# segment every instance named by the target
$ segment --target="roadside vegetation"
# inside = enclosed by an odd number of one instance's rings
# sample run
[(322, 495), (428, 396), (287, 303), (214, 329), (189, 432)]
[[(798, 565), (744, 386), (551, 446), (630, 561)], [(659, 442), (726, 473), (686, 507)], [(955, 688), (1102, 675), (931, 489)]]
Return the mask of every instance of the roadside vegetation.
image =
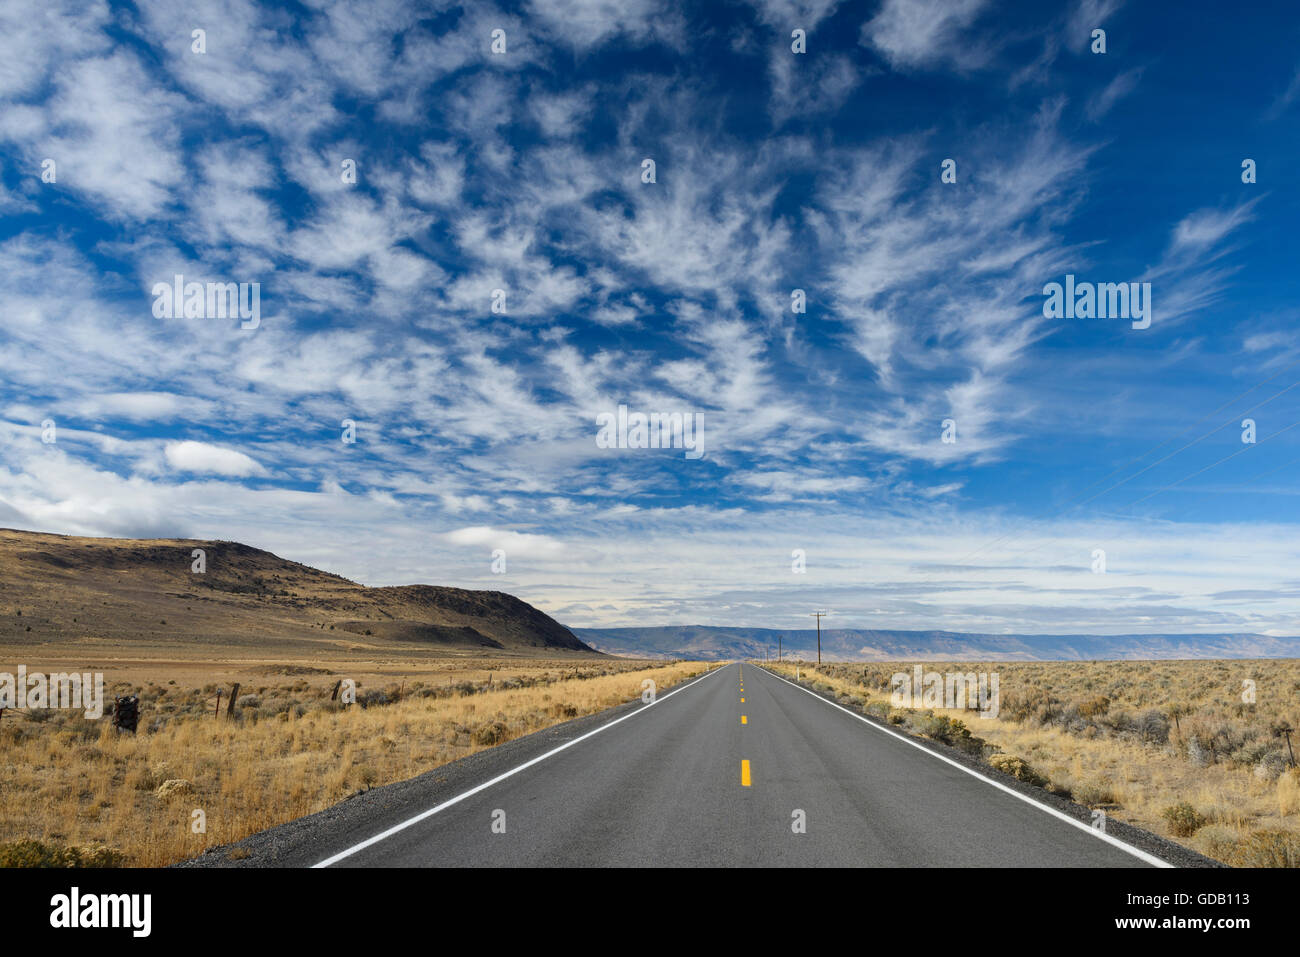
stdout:
[(0, 717), (0, 748), (7, 766), (0, 782), (0, 866), (162, 866), (324, 808), (360, 791), (409, 778), (511, 739), (640, 697), (644, 679), (653, 680), (659, 693), (709, 668), (705, 663), (608, 660), (580, 662), (458, 660), (427, 670), (418, 679), (358, 686), (356, 703), (345, 706), (330, 697), (339, 676), (325, 668), (267, 665), (263, 682), (241, 690), (230, 715), (226, 699), (216, 714), (218, 685), (185, 688), (172, 682), (138, 688), (119, 681), (106, 694), (139, 693), (141, 701), (138, 733), (119, 733), (108, 716), (93, 722), (71, 711), (4, 712)]
[(1001, 695), (997, 717), (983, 717), (975, 710), (897, 708), (891, 704), (892, 675), (911, 672), (914, 663), (825, 664), (787, 663), (771, 667), (793, 679), (797, 670), (803, 683), (907, 733), (940, 741), (980, 758), (991, 768), (1181, 843), (1227, 864), (1251, 867), (1300, 867), (1300, 770), (1295, 766), (1296, 727), (1300, 726), (1300, 660), (1259, 661), (969, 662), (923, 662), (926, 672), (998, 672)]

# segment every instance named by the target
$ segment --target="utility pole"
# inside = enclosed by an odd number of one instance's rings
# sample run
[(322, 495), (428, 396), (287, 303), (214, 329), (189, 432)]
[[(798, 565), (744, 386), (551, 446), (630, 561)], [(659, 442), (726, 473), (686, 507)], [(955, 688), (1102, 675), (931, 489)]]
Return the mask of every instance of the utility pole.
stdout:
[(817, 620), (817, 636), (818, 658), (818, 664), (820, 668), (821, 662), (820, 631), (820, 618), (827, 615), (829, 613), (821, 612), (812, 613)]
[(778, 636), (778, 664), (782, 659), (782, 636)]

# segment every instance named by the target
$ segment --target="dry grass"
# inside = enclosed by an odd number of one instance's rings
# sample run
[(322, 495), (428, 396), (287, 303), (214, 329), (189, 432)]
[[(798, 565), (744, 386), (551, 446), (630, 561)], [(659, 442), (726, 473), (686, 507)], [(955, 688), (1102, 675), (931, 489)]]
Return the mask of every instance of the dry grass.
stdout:
[[(1223, 862), (1240, 866), (1300, 866), (1300, 775), (1276, 726), (1300, 727), (1300, 660), (1237, 661), (924, 663), (927, 672), (998, 672), (1001, 696), (999, 717), (983, 718), (971, 711), (894, 709), (890, 704), (890, 678), (895, 672), (911, 672), (912, 664), (782, 665), (778, 669), (792, 676), (798, 667), (804, 680), (914, 734), (930, 736), (1009, 765), (1018, 758), (1032, 775), (1045, 779), (1048, 788), (1120, 819), (1174, 839)], [(1255, 703), (1242, 700), (1246, 680), (1255, 682)], [(954, 723), (964, 726), (970, 736), (953, 731)]]
[[(0, 787), (0, 860), (21, 841), (35, 839), (60, 847), (105, 847), (121, 852), (132, 866), (162, 866), (334, 804), (358, 790), (406, 779), (501, 742), (639, 697), (644, 678), (665, 689), (710, 667), (701, 663), (653, 663), (618, 660), (510, 661), (480, 659), (424, 663), (421, 677), (377, 687), (362, 683), (357, 705), (345, 708), (329, 701), (329, 690), (337, 679), (331, 669), (268, 665), (242, 664), (243, 673), (289, 671), (293, 680), (244, 687), (237, 718), (213, 717), (216, 685), (184, 687), (157, 670), (157, 680), (174, 682), (144, 687), (139, 734), (118, 734), (107, 718), (93, 723), (71, 712), (7, 713), (0, 720), (0, 743), (7, 765)], [(195, 810), (206, 814), (206, 833), (193, 833)], [(119, 685), (117, 693), (138, 689)]]

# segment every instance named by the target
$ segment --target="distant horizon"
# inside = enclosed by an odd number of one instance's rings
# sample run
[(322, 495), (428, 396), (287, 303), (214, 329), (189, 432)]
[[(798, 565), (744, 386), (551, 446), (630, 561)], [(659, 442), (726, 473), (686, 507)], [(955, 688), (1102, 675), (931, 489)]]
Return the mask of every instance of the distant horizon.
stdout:
[[(1199, 638), (1236, 635), (1300, 641), (1300, 635), (1270, 635), (1259, 632), (1138, 632), (1103, 634), (1093, 632), (1057, 633), (999, 632), (956, 631), (948, 629), (889, 629), (866, 626), (854, 626), (839, 628), (823, 628), (821, 632), (823, 636), (836, 632), (876, 632), (902, 634), (947, 634), (965, 636), (1044, 638), (1096, 638), (1111, 639), (1140, 637)], [(653, 624), (624, 626), (617, 625), (592, 627), (564, 625), (573, 632), (597, 632), (681, 628), (702, 628), (725, 630), (761, 631), (775, 634), (816, 636), (815, 630), (779, 629), (742, 625), (662, 625)]]
[(1300, 660), (1300, 637), (1236, 633), (1190, 634), (1061, 635), (997, 634), (927, 630), (890, 630), (865, 628), (823, 629), (818, 645), (816, 632), (721, 626), (650, 626), (629, 628), (571, 629), (581, 641), (605, 653), (724, 660), (759, 658), (766, 660), (781, 657), (844, 662), (921, 661), (1186, 661)]

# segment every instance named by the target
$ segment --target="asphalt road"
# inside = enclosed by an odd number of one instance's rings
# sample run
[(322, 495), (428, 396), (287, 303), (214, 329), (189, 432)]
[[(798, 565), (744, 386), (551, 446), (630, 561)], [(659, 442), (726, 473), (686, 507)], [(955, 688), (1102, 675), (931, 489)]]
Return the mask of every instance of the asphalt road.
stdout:
[(1027, 796), (1018, 786), (1003, 786), (754, 665), (729, 664), (662, 695), (653, 705), (629, 705), (548, 739), (545, 732), (513, 749), (503, 746), (477, 764), (470, 759), (424, 785), (409, 781), (371, 802), (354, 802), (249, 839), (253, 866), (698, 866), (921, 866), (1146, 867), (1160, 861)]

